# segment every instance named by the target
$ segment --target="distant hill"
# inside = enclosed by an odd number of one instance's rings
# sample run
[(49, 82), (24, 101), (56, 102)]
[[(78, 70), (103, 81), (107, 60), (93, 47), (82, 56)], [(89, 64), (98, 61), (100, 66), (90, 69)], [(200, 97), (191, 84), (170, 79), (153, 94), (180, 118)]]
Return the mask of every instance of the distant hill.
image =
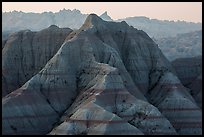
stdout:
[(202, 30), (197, 31), (191, 32), (189, 33), (179, 34), (175, 37), (170, 37), (158, 39), (156, 40), (155, 38), (154, 40), (159, 46), (159, 47), (167, 58), (171, 61), (177, 58), (182, 58), (193, 57), (197, 56), (202, 55)]
[(144, 31), (151, 37), (159, 38), (176, 36), (177, 34), (181, 33), (185, 33), (197, 30), (201, 30), (202, 28), (202, 23), (197, 23), (182, 21), (170, 21), (166, 20), (150, 19), (151, 18), (140, 16), (142, 17), (129, 17), (122, 19), (116, 20), (119, 21), (125, 21), (130, 25), (138, 29), (140, 29)]
[[(53, 12), (33, 13), (27, 13), (15, 11), (11, 12), (3, 12), (2, 15), (2, 32), (6, 31), (10, 31), (15, 32), (21, 30), (29, 29), (33, 31), (38, 31), (42, 29), (44, 29), (50, 26), (51, 25), (56, 25), (63, 28), (63, 27), (67, 27), (73, 29), (78, 29), (83, 23), (88, 15), (89, 14), (82, 14), (79, 10), (73, 9), (75, 10), (64, 9), (54, 13)], [(180, 33), (185, 33), (202, 29), (202, 24), (200, 23), (194, 23), (182, 21), (176, 21), (178, 22), (170, 21), (165, 21), (154, 19), (150, 19), (146, 17), (127, 17), (127, 18), (116, 20), (114, 20), (118, 22), (123, 21), (125, 21), (130, 25), (136, 28), (144, 31), (151, 37), (153, 37), (157, 39), (160, 38), (166, 37), (175, 36)], [(100, 17), (104, 20), (109, 21), (113, 21), (106, 11)]]
[(68, 10), (64, 9), (54, 13), (53, 12), (33, 13), (28, 13), (15, 11), (11, 12), (4, 12), (2, 15), (2, 31), (18, 31), (20, 30), (29, 29), (33, 31), (38, 31), (42, 29), (44, 29), (50, 26), (51, 25), (56, 25), (63, 28), (63, 27), (67, 27), (75, 29), (79, 28), (85, 20), (85, 18), (89, 15), (87, 14), (82, 14), (79, 10), (73, 9), (75, 10)]

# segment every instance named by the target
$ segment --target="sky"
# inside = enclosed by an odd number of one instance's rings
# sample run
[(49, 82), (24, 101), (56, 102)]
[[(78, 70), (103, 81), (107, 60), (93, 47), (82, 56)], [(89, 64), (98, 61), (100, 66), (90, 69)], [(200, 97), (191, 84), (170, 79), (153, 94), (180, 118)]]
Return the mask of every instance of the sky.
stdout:
[(2, 11), (5, 12), (12, 11), (17, 10), (15, 11), (32, 12), (39, 13), (52, 11), (53, 12), (59, 12), (57, 11), (64, 9), (62, 8), (73, 10), (73, 9), (77, 9), (81, 11), (81, 13), (86, 14), (94, 13), (98, 15), (100, 15), (105, 11), (107, 11), (109, 16), (114, 20), (123, 18), (127, 17), (140, 16), (144, 16), (148, 17), (152, 19), (167, 20), (172, 20), (176, 21), (178, 20), (182, 21), (195, 22), (202, 22), (202, 2), (2, 2)]

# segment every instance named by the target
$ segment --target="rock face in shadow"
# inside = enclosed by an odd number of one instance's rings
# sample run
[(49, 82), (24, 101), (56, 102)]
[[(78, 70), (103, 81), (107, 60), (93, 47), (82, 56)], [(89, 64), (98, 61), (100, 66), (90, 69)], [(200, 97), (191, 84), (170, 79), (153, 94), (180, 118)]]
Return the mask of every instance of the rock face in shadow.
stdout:
[(2, 77), (3, 81), (2, 90), (3, 88), (2, 96), (4, 96), (13, 91), (19, 88), (27, 81), (40, 71), (49, 60), (53, 57), (60, 47), (64, 41), (66, 37), (72, 30), (68, 28), (58, 28), (57, 26), (53, 25), (48, 28), (38, 32), (33, 32), (29, 30), (25, 30), (21, 31), (11, 34), (5, 42), (4, 47), (2, 51), (2, 64), (3, 75)]
[(180, 58), (173, 61), (171, 63), (175, 70), (179, 79), (180, 79), (183, 85), (188, 85), (194, 81), (202, 72), (202, 56), (196, 56), (198, 57), (186, 58)]
[(192, 90), (190, 92), (191, 94), (194, 98), (200, 108), (202, 109), (202, 72), (192, 83), (188, 85), (188, 88)]
[(202, 56), (196, 56), (198, 57), (186, 58), (180, 58), (173, 61), (172, 60), (172, 64), (176, 71), (178, 77), (181, 81), (183, 85), (190, 89), (189, 93), (193, 96), (195, 100), (202, 109)]
[[(126, 22), (108, 22), (104, 21), (95, 14), (90, 14), (80, 29), (70, 33), (55, 55), (49, 60), (43, 69), (29, 80), (20, 88), (14, 91), (3, 98), (2, 105), (3, 134), (75, 134), (115, 134), (119, 135), (124, 134), (145, 134), (149, 135), (166, 134), (202, 134), (202, 126), (200, 122), (202, 121), (202, 113), (200, 109), (193, 98), (179, 80), (171, 64), (164, 56), (158, 47), (150, 37), (144, 32), (128, 26)], [(186, 127), (185, 123), (197, 122), (199, 125)], [(11, 113), (14, 109), (19, 113)], [(185, 115), (184, 120), (179, 118)], [(174, 122), (180, 119), (179, 124)], [(37, 103), (31, 99), (38, 100)], [(176, 85), (182, 88), (175, 88)]]
[(2, 49), (3, 49), (8, 38), (11, 33), (12, 32), (7, 31), (3, 31), (5, 32), (2, 32)]

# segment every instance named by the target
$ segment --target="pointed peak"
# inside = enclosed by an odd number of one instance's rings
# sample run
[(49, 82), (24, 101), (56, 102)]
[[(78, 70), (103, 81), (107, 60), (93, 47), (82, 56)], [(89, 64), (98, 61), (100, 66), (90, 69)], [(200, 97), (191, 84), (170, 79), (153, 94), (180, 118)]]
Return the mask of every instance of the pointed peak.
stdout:
[(103, 21), (100, 17), (95, 14), (92, 13), (91, 15), (90, 13), (86, 19), (84, 24), (91, 24), (94, 25), (99, 23), (97, 22), (103, 22)]
[(90, 15), (86, 18), (97, 19), (98, 20), (102, 20), (99, 16), (93, 13), (89, 14)]
[(102, 26), (100, 25), (104, 23), (104, 22), (101, 18), (96, 15), (97, 14), (91, 13), (93, 14), (89, 14), (86, 19), (84, 23), (80, 28), (81, 29), (76, 30), (69, 34), (69, 37), (68, 35), (67, 40), (71, 39), (72, 38), (82, 32), (88, 29), (93, 27), (94, 26), (99, 26), (97, 25)]
[(101, 13), (101, 16), (104, 15), (108, 16), (108, 14), (106, 10), (102, 15)]
[(100, 15), (101, 18), (106, 21), (113, 21), (113, 20), (108, 14), (106, 10), (102, 15)]

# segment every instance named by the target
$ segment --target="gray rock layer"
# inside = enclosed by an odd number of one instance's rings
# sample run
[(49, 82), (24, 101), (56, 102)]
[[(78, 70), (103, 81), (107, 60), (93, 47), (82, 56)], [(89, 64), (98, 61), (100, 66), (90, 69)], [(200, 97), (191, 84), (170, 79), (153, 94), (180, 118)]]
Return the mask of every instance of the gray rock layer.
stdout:
[(179, 58), (171, 62), (171, 63), (174, 68), (179, 79), (181, 80), (182, 84), (187, 86), (188, 85), (192, 83), (202, 72), (202, 56), (195, 56), (197, 57), (185, 58)]
[(189, 88), (189, 92), (193, 97), (197, 103), (199, 107), (203, 108), (202, 107), (202, 56), (196, 56), (198, 57), (186, 58), (180, 58), (173, 61), (172, 60), (172, 64), (176, 71), (178, 78), (181, 80), (182, 84), (188, 88)]
[(7, 40), (5, 42), (4, 47), (2, 51), (2, 69), (3, 73), (2, 80), (3, 80), (2, 89), (3, 89), (2, 96), (4, 96), (13, 91), (19, 88), (27, 81), (40, 71), (45, 65), (55, 54), (58, 50), (64, 41), (66, 37), (72, 30), (68, 28), (59, 28), (53, 25), (48, 28), (38, 32), (33, 32), (29, 30), (26, 30), (18, 32), (11, 34)]

